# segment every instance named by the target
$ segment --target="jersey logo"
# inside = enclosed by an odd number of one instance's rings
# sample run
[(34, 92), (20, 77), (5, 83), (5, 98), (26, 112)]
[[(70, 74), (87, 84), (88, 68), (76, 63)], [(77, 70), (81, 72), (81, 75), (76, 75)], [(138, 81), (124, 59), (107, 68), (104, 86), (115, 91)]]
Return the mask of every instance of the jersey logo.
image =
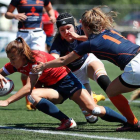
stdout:
[(62, 24), (66, 24), (66, 21), (63, 21)]
[(27, 0), (21, 0), (20, 3), (23, 4), (27, 4)]
[(36, 8), (35, 7), (32, 7), (31, 10), (32, 13), (28, 13), (27, 16), (36, 15), (34, 16), (39, 16), (39, 14), (34, 12), (36, 11)]

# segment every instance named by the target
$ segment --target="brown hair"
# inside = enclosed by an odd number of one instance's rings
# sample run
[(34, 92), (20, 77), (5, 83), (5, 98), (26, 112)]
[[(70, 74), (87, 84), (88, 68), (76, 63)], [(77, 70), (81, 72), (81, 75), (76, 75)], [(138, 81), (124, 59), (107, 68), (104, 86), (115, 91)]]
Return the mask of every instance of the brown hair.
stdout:
[(6, 52), (7, 54), (12, 52), (13, 49), (15, 49), (19, 55), (25, 55), (28, 61), (32, 63), (36, 62), (35, 61), (34, 57), (34, 53), (32, 52), (30, 48), (24, 40), (23, 38), (19, 37), (17, 39), (9, 43), (6, 48)]
[(113, 17), (117, 16), (117, 12), (111, 11), (108, 13), (104, 13), (101, 9), (101, 7), (108, 7), (106, 6), (97, 6), (99, 7), (95, 7), (92, 9), (84, 12), (81, 19), (83, 25), (90, 28), (94, 34), (98, 34), (102, 32), (102, 30), (106, 29), (110, 29), (113, 28), (113, 24), (114, 22)]

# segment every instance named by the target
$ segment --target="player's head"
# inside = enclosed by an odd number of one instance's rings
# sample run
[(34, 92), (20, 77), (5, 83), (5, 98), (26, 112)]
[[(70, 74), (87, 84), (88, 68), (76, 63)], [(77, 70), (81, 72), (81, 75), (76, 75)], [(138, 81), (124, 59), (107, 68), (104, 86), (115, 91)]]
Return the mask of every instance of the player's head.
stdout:
[(113, 16), (116, 16), (116, 12), (110, 11), (112, 12), (106, 13), (104, 13), (101, 9), (100, 7), (95, 7), (92, 9), (84, 12), (81, 19), (81, 24), (82, 22), (84, 32), (87, 32), (84, 34), (89, 35), (91, 33), (97, 34), (101, 33), (104, 29), (111, 29), (113, 26)]
[(33, 63), (35, 61), (33, 55), (33, 54), (30, 48), (24, 40), (25, 39), (23, 39), (20, 37), (17, 38), (17, 39), (9, 43), (6, 48), (7, 57), (9, 58), (11, 63), (14, 67), (19, 68), (23, 66), (29, 62)]
[(68, 41), (72, 40), (72, 39), (69, 35), (69, 31), (72, 32), (76, 31), (75, 30), (75, 20), (73, 16), (71, 14), (67, 13), (61, 13), (58, 17), (56, 23), (58, 31), (58, 33), (60, 33), (62, 37)]

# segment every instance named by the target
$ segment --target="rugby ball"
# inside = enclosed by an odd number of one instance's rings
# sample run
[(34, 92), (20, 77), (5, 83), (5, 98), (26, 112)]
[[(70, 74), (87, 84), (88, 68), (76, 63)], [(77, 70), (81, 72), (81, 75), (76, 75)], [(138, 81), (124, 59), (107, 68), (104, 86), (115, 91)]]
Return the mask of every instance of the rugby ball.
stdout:
[(7, 79), (7, 83), (6, 84), (3, 80), (3, 88), (0, 88), (0, 96), (4, 96), (10, 93), (11, 93), (14, 88), (14, 84), (12, 80), (6, 77), (5, 78)]

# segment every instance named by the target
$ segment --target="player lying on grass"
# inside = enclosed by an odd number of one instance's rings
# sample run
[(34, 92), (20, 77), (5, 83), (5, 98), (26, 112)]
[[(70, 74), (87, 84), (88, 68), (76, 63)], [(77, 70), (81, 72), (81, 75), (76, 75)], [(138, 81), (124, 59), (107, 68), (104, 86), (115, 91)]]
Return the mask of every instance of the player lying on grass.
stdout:
[[(77, 26), (75, 26), (75, 22), (74, 19), (71, 14), (67, 13), (62, 13), (58, 16), (57, 21), (57, 27), (58, 31), (54, 39), (49, 53), (55, 57), (56, 58), (63, 56), (69, 53), (75, 49), (80, 43), (87, 40), (87, 38), (84, 33), (82, 29), (81, 30), (81, 25)], [(87, 90), (91, 95), (92, 96), (100, 99), (101, 100), (105, 100), (105, 97), (102, 95), (94, 95), (92, 92), (89, 82), (89, 78), (96, 81), (100, 75), (102, 75), (106, 74), (106, 72), (103, 63), (91, 53), (90, 54), (86, 54), (67, 65), (67, 66), (75, 75), (86, 88)], [(94, 116), (90, 114), (83, 109), (82, 109), (88, 122), (93, 122), (93, 120)], [(94, 78), (92, 74), (92, 73), (94, 73)]]
[[(130, 92), (140, 87), (140, 53), (140, 48), (138, 45), (134, 44), (119, 34), (117, 31), (113, 30), (113, 20), (111, 12), (107, 14), (102, 11), (99, 7), (96, 7), (83, 13), (81, 20), (82, 26), (82, 28), (85, 34), (88, 38), (88, 40), (79, 44), (77, 48), (73, 51), (67, 55), (59, 58), (55, 60), (48, 62), (44, 64), (40, 63), (40, 65), (36, 67), (31, 71), (33, 72), (37, 72), (47, 68), (52, 68), (67, 65), (82, 56), (87, 53), (92, 53), (96, 55), (99, 59), (107, 60), (118, 66), (121, 70), (125, 71), (112, 82), (111, 82), (107, 75), (101, 75), (97, 80), (98, 83), (104, 91), (105, 91), (112, 102), (123, 115), (127, 118), (128, 122), (127, 124), (126, 124), (122, 127), (117, 129), (117, 131), (131, 131), (140, 130), (140, 123), (137, 118), (136, 118), (132, 112), (128, 102), (126, 98), (122, 95), (121, 94), (123, 93)], [(92, 77), (94, 77), (94, 73), (91, 73)], [(70, 34), (72, 34), (71, 31)]]
[[(12, 103), (18, 100), (27, 95), (31, 95), (29, 97), (30, 102), (39, 110), (55, 118), (60, 120), (62, 122), (61, 125), (56, 129), (61, 130), (63, 130), (71, 127), (75, 127), (76, 125), (63, 113), (53, 104), (63, 103), (66, 99), (70, 98), (72, 100), (91, 114), (98, 116), (102, 119), (106, 121), (113, 122), (117, 122), (126, 123), (127, 121), (125, 117), (120, 114), (119, 114), (108, 107), (104, 106), (100, 106), (95, 103), (93, 99), (85, 88), (79, 81), (71, 72), (68, 68), (65, 67), (53, 68), (46, 69), (41, 72), (32, 74), (31, 70), (36, 64), (37, 66), (37, 61), (43, 62), (50, 61), (54, 60), (55, 58), (51, 55), (45, 52), (34, 50), (33, 52), (22, 38), (18, 37), (17, 39), (9, 43), (7, 47), (6, 48), (6, 52), (10, 62), (6, 64), (5, 65), (4, 67), (0, 69), (0, 81), (6, 79), (2, 76), (6, 76), (11, 74), (15, 72), (19, 72), (28, 75), (28, 80), (26, 85), (22, 87), (19, 91), (7, 99), (5, 100), (1, 100), (0, 102), (0, 106), (7, 106)], [(33, 87), (37, 87), (34, 90)]]

